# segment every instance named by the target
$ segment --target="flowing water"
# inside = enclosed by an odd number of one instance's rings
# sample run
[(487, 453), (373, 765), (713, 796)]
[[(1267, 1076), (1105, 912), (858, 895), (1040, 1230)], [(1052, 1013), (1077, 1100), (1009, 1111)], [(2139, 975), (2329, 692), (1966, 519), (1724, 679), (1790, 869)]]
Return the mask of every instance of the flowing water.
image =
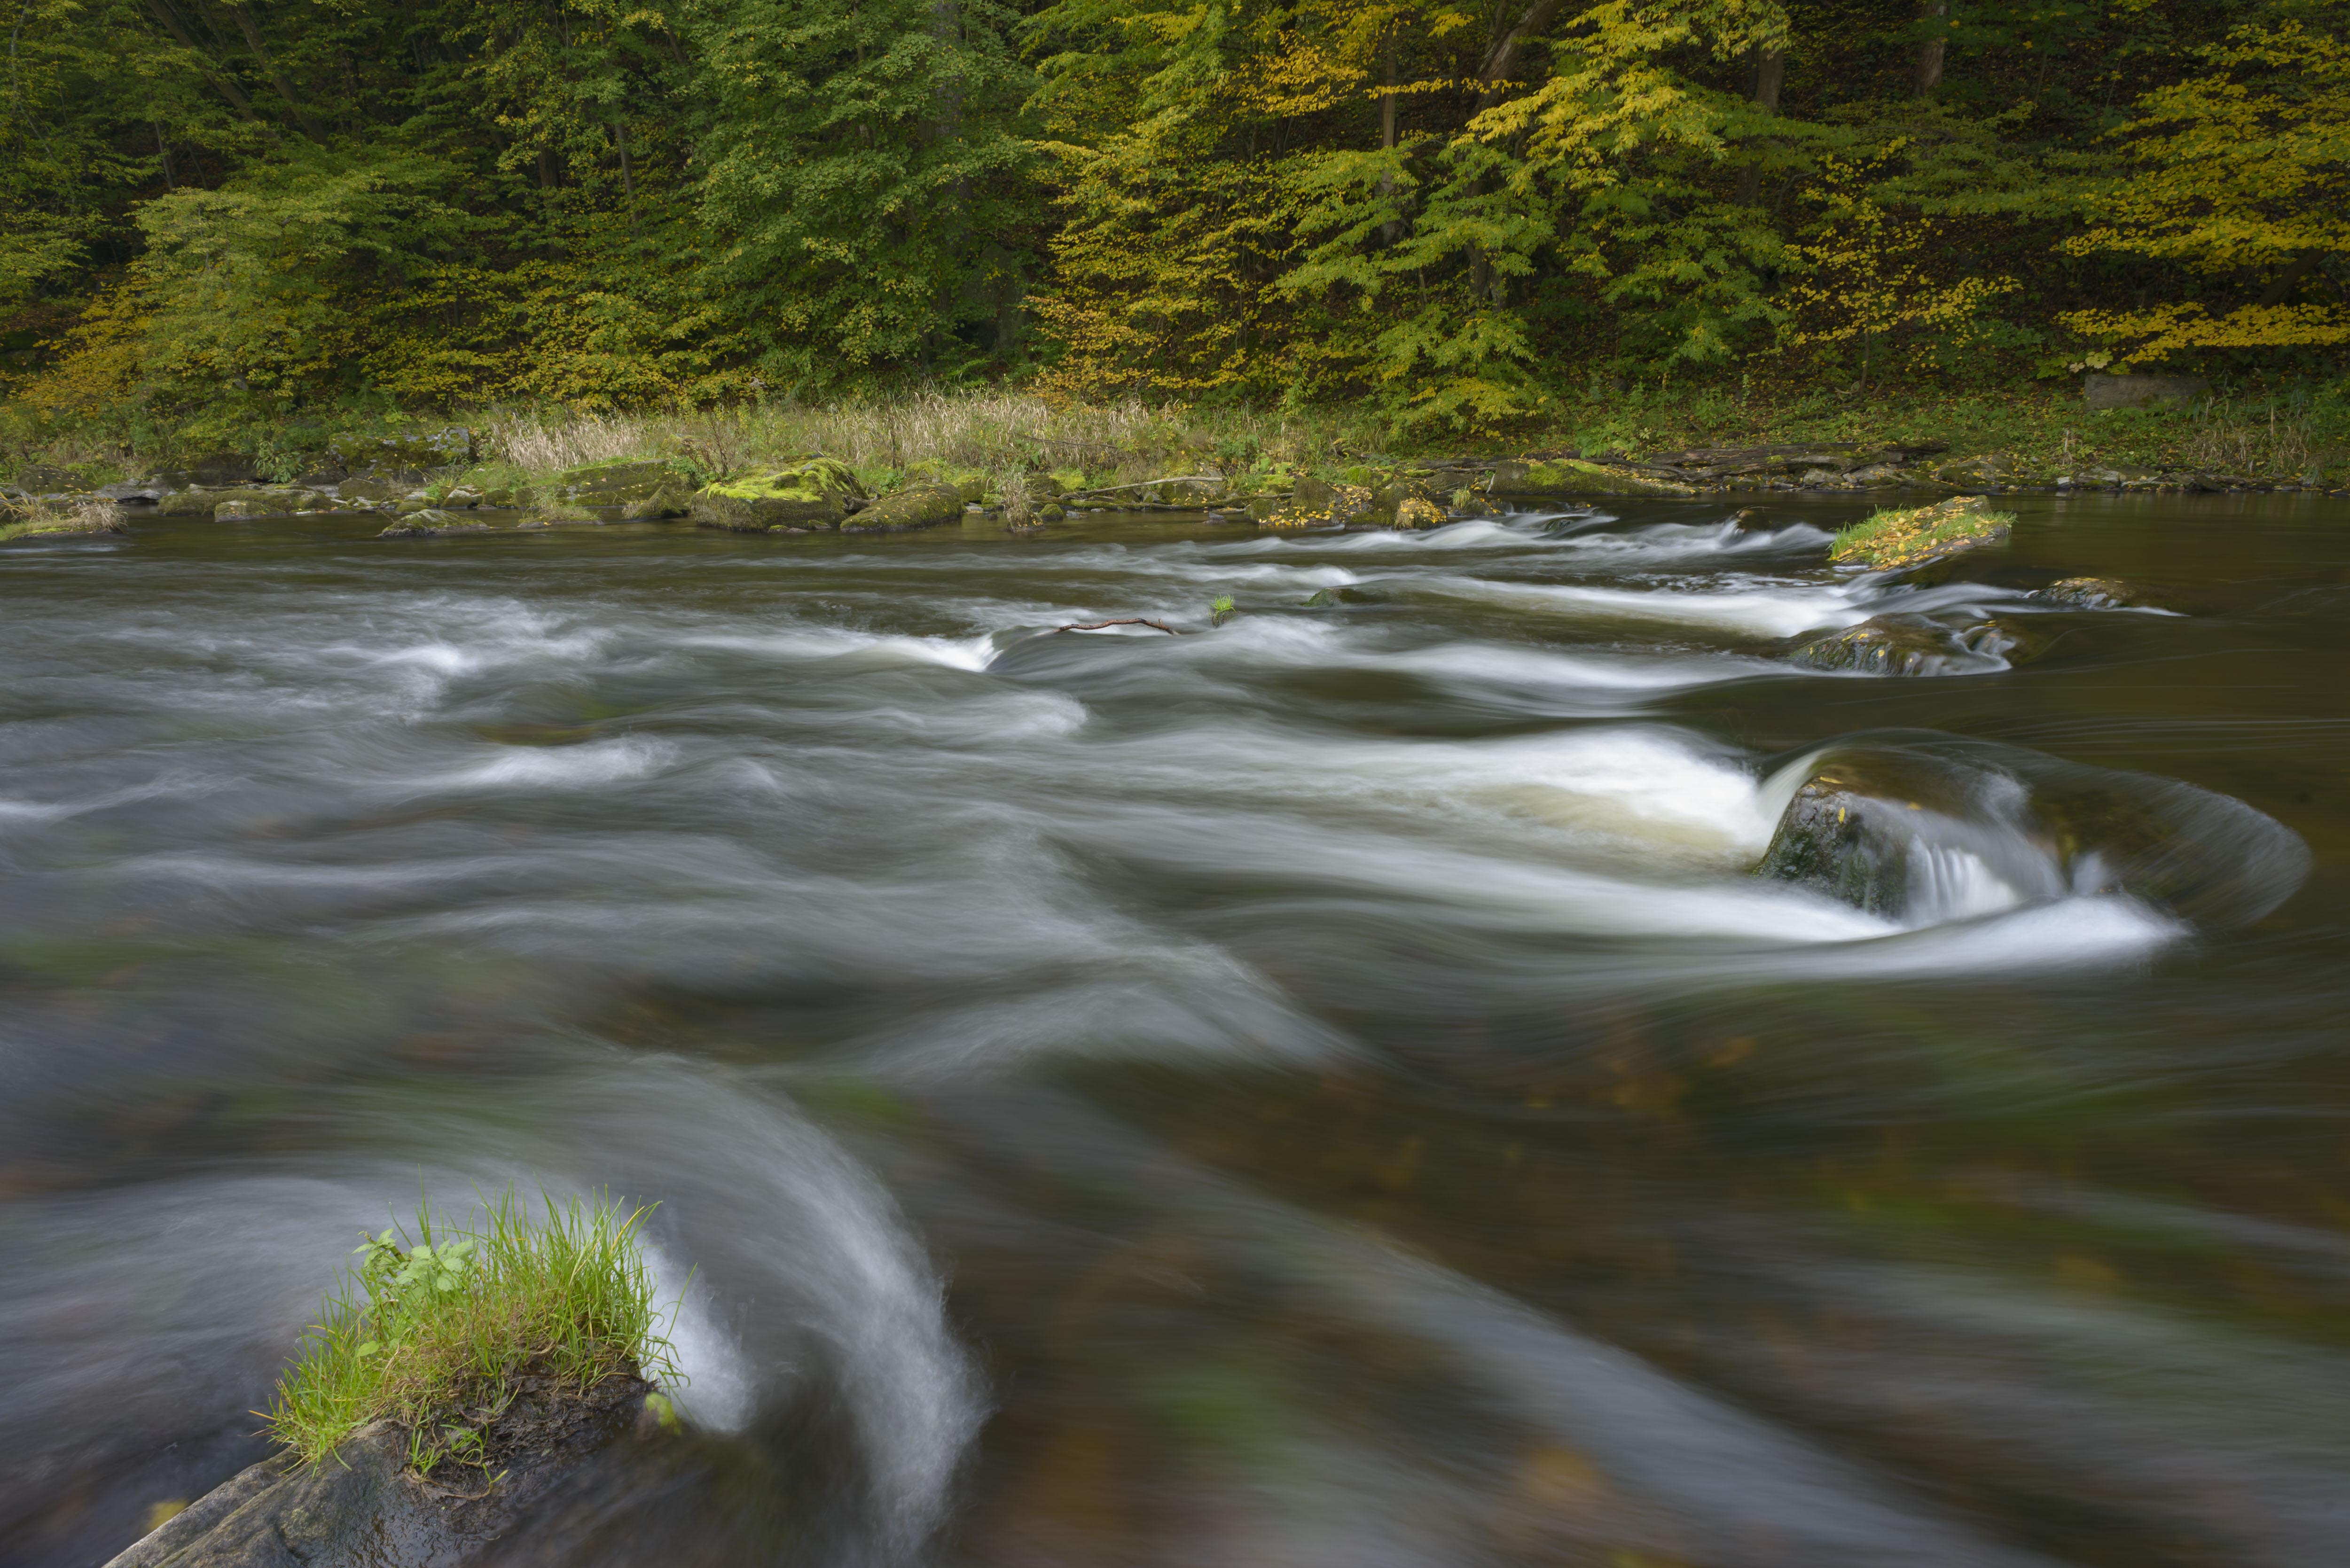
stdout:
[[(361, 522), (149, 523), (130, 538), (12, 545), (0, 559), (0, 1560), (89, 1565), (264, 1451), (249, 1414), (360, 1229), (507, 1185), (659, 1202), (650, 1234), (679, 1312), (688, 1437), (616, 1450), (511, 1544), (507, 1563), (1152, 1565), (2338, 1564), (2350, 1552), (2350, 942), (2349, 516), (2318, 498), (2020, 498), (2013, 547), (1922, 592), (1834, 572), (1824, 543), (1858, 504), (1780, 497), (1751, 533), (1711, 500), (1389, 533), (1289, 535), (1104, 516), (1023, 539), (980, 525), (896, 539), (751, 539), (673, 526), (380, 543)], [(1749, 873), (1814, 759), (1876, 746), (1949, 773), (1901, 909), (1874, 915)], [(1792, 639), (1891, 608), (2028, 627), (2046, 649), (2028, 664), (1980, 649), (1929, 680), (1795, 667)], [(2131, 578), (2168, 611), (2055, 609), (2022, 590), (2082, 572)], [(2118, 812), (2137, 838), (2054, 846), (2031, 813), (2066, 790)], [(2110, 867), (2153, 856), (2191, 891), (2160, 898)]]

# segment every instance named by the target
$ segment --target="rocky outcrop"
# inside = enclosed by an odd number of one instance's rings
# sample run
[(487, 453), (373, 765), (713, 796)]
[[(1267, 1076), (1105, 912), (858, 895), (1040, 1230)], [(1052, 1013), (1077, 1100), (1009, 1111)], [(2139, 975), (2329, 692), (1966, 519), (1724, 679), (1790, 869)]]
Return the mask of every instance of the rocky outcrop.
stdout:
[(918, 485), (900, 490), (866, 504), (837, 525), (844, 533), (881, 533), (912, 531), (938, 526), (962, 519), (965, 504), (960, 492), (946, 485)]
[(523, 1386), (512, 1405), (484, 1428), (480, 1464), (439, 1463), (428, 1476), (410, 1469), (407, 1435), (389, 1421), (360, 1428), (326, 1459), (306, 1466), (284, 1456), (259, 1463), (221, 1485), (112, 1560), (105, 1568), (456, 1568), (507, 1532), (528, 1509), (589, 1456), (646, 1417), (648, 1384), (621, 1375), (581, 1395), (569, 1388)]
[(865, 492), (847, 465), (830, 458), (816, 458), (795, 464), (748, 473), (713, 483), (694, 493), (688, 504), (690, 514), (698, 525), (743, 532), (763, 532), (777, 526), (809, 531), (837, 529), (865, 499)]

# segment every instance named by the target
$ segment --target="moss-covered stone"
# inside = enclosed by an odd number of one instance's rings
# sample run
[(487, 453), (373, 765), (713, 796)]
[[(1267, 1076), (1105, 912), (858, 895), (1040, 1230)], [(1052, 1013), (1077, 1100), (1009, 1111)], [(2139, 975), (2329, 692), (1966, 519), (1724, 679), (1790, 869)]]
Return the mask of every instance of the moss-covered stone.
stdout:
[(838, 525), (842, 532), (859, 533), (901, 532), (935, 527), (962, 519), (965, 504), (960, 492), (943, 484), (910, 486), (867, 504)]
[(1580, 458), (1562, 458), (1497, 462), (1488, 493), (1497, 497), (1537, 498), (1554, 496), (1600, 494), (1645, 495), (1685, 495), (1696, 493), (1692, 486)]
[(738, 475), (703, 486), (690, 499), (690, 514), (699, 525), (756, 533), (776, 526), (820, 529), (839, 528), (854, 503), (864, 498), (864, 490), (847, 465), (830, 458), (815, 458), (792, 465)]
[(1880, 570), (1914, 570), (2006, 541), (2014, 519), (1991, 511), (1981, 496), (1961, 496), (1921, 507), (1877, 513), (1862, 523), (1839, 533), (1829, 553), (1833, 562)]

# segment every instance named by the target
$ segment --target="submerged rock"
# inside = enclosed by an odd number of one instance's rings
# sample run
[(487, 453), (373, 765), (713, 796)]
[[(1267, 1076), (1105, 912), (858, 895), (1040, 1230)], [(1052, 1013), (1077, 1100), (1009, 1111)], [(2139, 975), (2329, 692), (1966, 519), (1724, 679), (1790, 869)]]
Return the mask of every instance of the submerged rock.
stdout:
[(2242, 803), (2174, 781), (2077, 764), (2018, 749), (1941, 738), (1927, 743), (1857, 743), (1808, 763), (1755, 873), (1805, 887), (1869, 912), (1911, 923), (1968, 918), (2065, 897), (2120, 894), (2207, 927), (2241, 925), (2272, 910), (2305, 879), (2312, 860), (2306, 846), (2290, 829)]
[(2040, 601), (2074, 607), (2094, 608), (2151, 607), (2142, 589), (2117, 579), (2084, 576), (2064, 579), (2033, 592), (2031, 597)]
[(2039, 636), (2012, 623), (1993, 618), (1954, 628), (1921, 616), (1887, 615), (1814, 638), (1798, 647), (1791, 657), (1797, 662), (1815, 668), (1910, 677), (1981, 673), (2004, 668), (2037, 655), (2043, 646)]
[(590, 1456), (645, 1417), (650, 1385), (625, 1374), (580, 1394), (569, 1387), (522, 1387), (513, 1404), (483, 1428), (484, 1449), (480, 1466), (437, 1465), (430, 1476), (410, 1470), (408, 1436), (388, 1420), (353, 1433), (330, 1458), (308, 1466), (283, 1456), (255, 1465), (215, 1489), (109, 1562), (105, 1568), (453, 1568), (506, 1533), (526, 1510)]
[(843, 463), (829, 458), (816, 458), (793, 465), (753, 472), (713, 483), (694, 493), (689, 503), (690, 514), (699, 525), (743, 532), (763, 532), (776, 525), (815, 530), (837, 528), (866, 494), (853, 472)]
[(903, 489), (868, 504), (838, 524), (842, 532), (868, 533), (910, 531), (938, 526), (961, 520), (965, 504), (959, 490), (933, 483)]

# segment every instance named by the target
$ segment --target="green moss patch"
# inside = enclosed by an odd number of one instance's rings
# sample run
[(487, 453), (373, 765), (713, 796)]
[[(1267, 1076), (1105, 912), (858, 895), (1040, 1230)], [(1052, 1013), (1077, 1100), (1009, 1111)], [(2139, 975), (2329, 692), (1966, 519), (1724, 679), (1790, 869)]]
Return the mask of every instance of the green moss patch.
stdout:
[(1991, 512), (1982, 496), (1955, 498), (1923, 507), (1877, 512), (1866, 520), (1839, 532), (1829, 553), (1832, 562), (1884, 569), (1908, 566), (2005, 539), (2014, 520), (2011, 515)]
[(449, 1226), (421, 1208), (412, 1231), (393, 1229), (364, 1241), (279, 1384), (266, 1419), (270, 1434), (306, 1460), (318, 1461), (360, 1427), (388, 1418), (408, 1432), (411, 1464), (428, 1471), (443, 1459), (480, 1462), (486, 1432), (525, 1390), (536, 1399), (550, 1389), (583, 1397), (616, 1379), (675, 1377), (666, 1329), (675, 1307), (661, 1308), (638, 1239), (645, 1210), (627, 1211), (601, 1198), (528, 1210), (509, 1192), (479, 1210), (470, 1224)]

